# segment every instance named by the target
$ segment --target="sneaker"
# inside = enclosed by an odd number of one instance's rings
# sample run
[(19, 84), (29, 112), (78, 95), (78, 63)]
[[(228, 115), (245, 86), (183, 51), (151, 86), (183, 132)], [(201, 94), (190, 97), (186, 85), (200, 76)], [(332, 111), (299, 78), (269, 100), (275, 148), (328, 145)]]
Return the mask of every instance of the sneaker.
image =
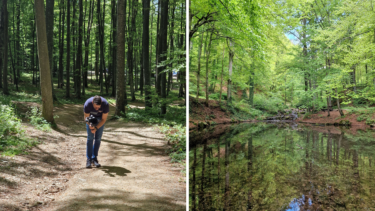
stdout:
[(92, 161), (89, 159), (87, 159), (86, 168), (91, 168), (92, 166)]
[(91, 159), (93, 160), (93, 164), (97, 167), (100, 167), (101, 166), (98, 161), (97, 158), (93, 158), (95, 159)]

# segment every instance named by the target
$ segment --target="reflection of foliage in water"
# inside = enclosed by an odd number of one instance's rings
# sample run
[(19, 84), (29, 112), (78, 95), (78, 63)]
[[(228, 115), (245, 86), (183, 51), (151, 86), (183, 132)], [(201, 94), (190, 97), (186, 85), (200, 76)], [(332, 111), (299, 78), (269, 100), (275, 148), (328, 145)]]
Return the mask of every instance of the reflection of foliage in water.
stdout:
[[(232, 128), (218, 139), (208, 141), (206, 144), (190, 150), (190, 210), (220, 210), (230, 206), (230, 210), (245, 210), (250, 207), (254, 210), (281, 210), (298, 207), (311, 210), (332, 208), (337, 209), (367, 209), (375, 205), (372, 201), (375, 191), (371, 176), (374, 168), (372, 162), (375, 145), (362, 137), (370, 137), (374, 134), (363, 133), (361, 139), (354, 139), (348, 134), (324, 134), (313, 131), (296, 131), (286, 128), (278, 128), (267, 125), (247, 124), (242, 124)], [(193, 158), (196, 151), (196, 159)], [(192, 190), (195, 185), (195, 192)]]

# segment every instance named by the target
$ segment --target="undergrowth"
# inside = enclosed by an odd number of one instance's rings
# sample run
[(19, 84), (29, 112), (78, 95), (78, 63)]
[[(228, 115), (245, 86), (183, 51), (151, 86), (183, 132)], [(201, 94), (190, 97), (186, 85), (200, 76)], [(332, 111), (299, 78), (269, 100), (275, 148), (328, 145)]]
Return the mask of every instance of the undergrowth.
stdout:
[[(51, 127), (50, 123), (47, 122), (42, 116), (41, 112), (38, 107), (34, 106), (36, 107), (31, 107), (31, 110), (26, 113), (26, 116), (29, 120), (31, 125), (35, 126), (38, 129), (46, 132), (50, 132), (52, 130)], [(57, 116), (53, 117), (56, 118), (56, 117)]]
[(21, 121), (16, 115), (14, 110), (14, 106), (11, 102), (10, 99), (3, 95), (0, 95), (0, 155), (7, 156), (13, 156), (25, 152), (25, 148), (26, 149), (32, 146), (35, 146), (37, 142), (26, 137), (25, 130), (22, 128)]

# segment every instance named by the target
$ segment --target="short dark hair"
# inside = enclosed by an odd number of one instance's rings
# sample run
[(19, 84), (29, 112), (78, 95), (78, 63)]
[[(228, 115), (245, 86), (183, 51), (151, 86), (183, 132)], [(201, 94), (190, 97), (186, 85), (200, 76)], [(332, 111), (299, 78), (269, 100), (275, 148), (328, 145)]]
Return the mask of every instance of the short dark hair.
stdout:
[(97, 105), (101, 105), (102, 101), (101, 97), (97, 95), (95, 97), (94, 95), (93, 102), (93, 103)]

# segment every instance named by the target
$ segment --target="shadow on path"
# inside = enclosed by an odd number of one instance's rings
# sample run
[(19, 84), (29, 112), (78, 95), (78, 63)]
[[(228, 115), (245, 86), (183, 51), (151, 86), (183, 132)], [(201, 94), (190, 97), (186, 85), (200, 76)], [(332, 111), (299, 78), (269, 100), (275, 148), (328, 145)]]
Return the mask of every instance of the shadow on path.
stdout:
[[(72, 200), (67, 202), (64, 206), (55, 211), (67, 211), (106, 210), (116, 211), (151, 210), (162, 210), (166, 211), (173, 210), (186, 210), (186, 207), (179, 204), (174, 203), (176, 199), (173, 198), (160, 196), (152, 194), (133, 194), (126, 191), (121, 191), (117, 190), (113, 191), (99, 191), (96, 189), (85, 189), (81, 192), (76, 195), (80, 196)], [(95, 196), (91, 195), (95, 191)]]
[(124, 168), (116, 166), (101, 166), (100, 169), (104, 171), (107, 175), (111, 177), (115, 177), (115, 175), (120, 176), (127, 176), (126, 172), (127, 173), (131, 173), (132, 172)]

